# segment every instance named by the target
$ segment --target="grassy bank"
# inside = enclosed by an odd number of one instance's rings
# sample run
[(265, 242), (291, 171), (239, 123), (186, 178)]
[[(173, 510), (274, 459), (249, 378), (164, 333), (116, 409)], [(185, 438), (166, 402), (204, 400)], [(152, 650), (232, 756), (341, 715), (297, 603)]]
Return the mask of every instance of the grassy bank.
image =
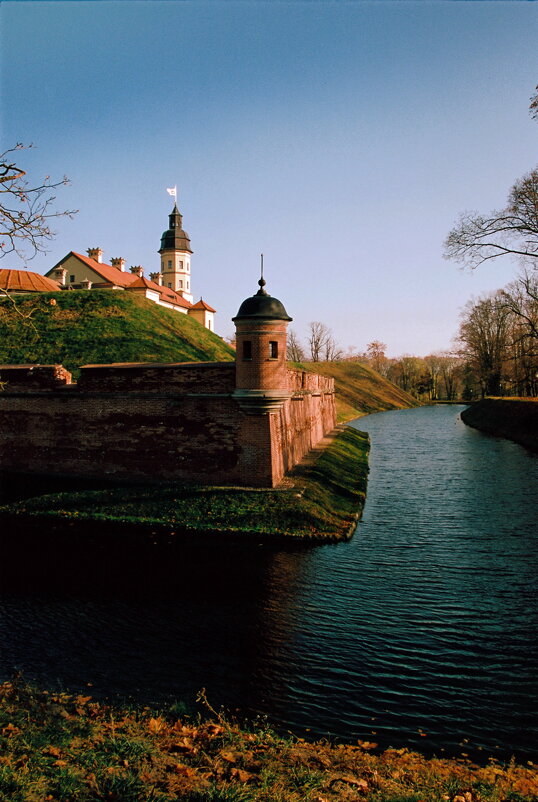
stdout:
[(133, 486), (45, 495), (1, 507), (0, 516), (59, 522), (93, 522), (131, 531), (137, 527), (145, 531), (182, 533), (190, 535), (214, 533), (218, 535), (238, 535), (272, 539), (279, 537), (303, 539), (341, 540), (349, 536), (364, 504), (368, 470), (368, 435), (348, 427), (343, 427), (314, 461), (297, 467), (282, 487), (271, 490), (203, 486), (172, 483), (141, 487)]
[(235, 355), (233, 350), (217, 336), (188, 316), (161, 307), (145, 299), (121, 291), (93, 290), (89, 292), (78, 291), (37, 294), (17, 297), (17, 304), (22, 313), (32, 312), (31, 324), (17, 315), (1, 316), (2, 310), (11, 309), (8, 299), (0, 299), (0, 321), (3, 329), (0, 341), (0, 364), (59, 363), (76, 375), (80, 366), (85, 364), (139, 361), (158, 362), (205, 361), (233, 360)]
[(332, 745), (326, 742), (310, 743), (298, 738), (282, 738), (264, 726), (241, 727), (205, 704), (203, 715), (179, 718), (174, 709), (160, 711), (112, 707), (93, 701), (90, 695), (39, 692), (17, 681), (0, 684), (0, 802), (223, 802), (460, 802), (529, 802), (538, 798), (538, 768), (511, 764), (504, 767), (492, 759), (488, 766), (478, 767), (466, 760), (428, 759), (404, 749), (375, 752), (375, 744)]
[(528, 398), (486, 398), (471, 405), (461, 413), (461, 418), (466, 424), (487, 433), (503, 437), (514, 441), (533, 451), (538, 451), (538, 399)]
[(367, 366), (356, 362), (343, 360), (335, 362), (300, 363), (299, 367), (310, 372), (321, 374), (335, 378), (337, 416), (340, 422), (344, 422), (365, 414), (392, 409), (400, 409), (414, 407), (420, 405), (418, 401)]

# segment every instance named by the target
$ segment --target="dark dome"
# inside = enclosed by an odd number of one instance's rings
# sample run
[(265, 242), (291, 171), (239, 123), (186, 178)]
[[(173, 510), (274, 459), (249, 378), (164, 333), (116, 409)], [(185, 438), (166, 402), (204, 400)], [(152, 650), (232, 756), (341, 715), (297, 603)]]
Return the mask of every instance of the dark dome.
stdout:
[(161, 246), (160, 250), (179, 250), (192, 252), (190, 245), (190, 239), (187, 233), (182, 229), (169, 229), (163, 233), (161, 239)]
[(269, 295), (263, 288), (264, 283), (263, 279), (259, 281), (261, 288), (255, 295), (244, 300), (240, 307), (236, 316), (231, 320), (235, 321), (250, 318), (264, 318), (288, 321), (293, 320), (288, 315), (281, 301)]
[(163, 232), (161, 239), (161, 245), (159, 253), (166, 250), (175, 250), (186, 251), (192, 254), (189, 235), (182, 229), (182, 216), (175, 204), (174, 208), (169, 216), (169, 229)]

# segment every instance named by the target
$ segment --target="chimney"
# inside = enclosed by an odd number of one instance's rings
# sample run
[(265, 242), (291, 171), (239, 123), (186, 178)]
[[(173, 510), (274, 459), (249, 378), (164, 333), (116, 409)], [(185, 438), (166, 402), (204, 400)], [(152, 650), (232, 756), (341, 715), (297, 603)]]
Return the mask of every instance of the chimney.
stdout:
[(132, 266), (130, 267), (130, 271), (131, 273), (136, 275), (141, 278), (141, 277), (143, 277), (144, 270), (143, 272), (143, 267), (139, 265), (140, 266)]
[(92, 283), (90, 280), (86, 279), (82, 281), (81, 280), (80, 285), (82, 289), (90, 290), (92, 287)]
[(89, 258), (93, 259), (99, 263), (102, 263), (103, 257), (103, 250), (100, 248), (89, 248), (87, 251)]
[(124, 258), (120, 257), (118, 258), (112, 258), (111, 261), (111, 265), (114, 267), (118, 268), (120, 271), (125, 272), (125, 265), (126, 263)]
[(150, 277), (151, 281), (152, 281), (160, 286), (163, 286), (163, 274), (160, 272), (156, 272), (154, 273), (150, 273)]
[(61, 286), (65, 286), (66, 282), (67, 270), (64, 268), (58, 267), (53, 270), (52, 275), (53, 279), (57, 281)]

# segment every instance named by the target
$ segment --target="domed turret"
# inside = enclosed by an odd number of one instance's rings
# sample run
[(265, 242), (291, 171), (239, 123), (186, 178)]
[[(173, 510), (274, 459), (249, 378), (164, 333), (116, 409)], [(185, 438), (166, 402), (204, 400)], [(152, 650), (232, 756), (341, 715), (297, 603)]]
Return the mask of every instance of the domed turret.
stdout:
[(239, 309), (237, 315), (233, 318), (233, 322), (248, 318), (263, 318), (275, 320), (289, 321), (293, 320), (288, 315), (282, 303), (277, 299), (269, 295), (264, 288), (266, 283), (262, 277), (258, 283), (261, 287), (256, 294), (244, 300)]
[(282, 303), (268, 294), (265, 289), (263, 275), (259, 282), (260, 288), (256, 294), (244, 300), (233, 320), (236, 327), (236, 386), (234, 397), (247, 414), (264, 414), (278, 409), (291, 394), (289, 389), (286, 360), (286, 348), (287, 326), (292, 319), (287, 313)]
[(177, 250), (192, 253), (190, 246), (190, 239), (188, 234), (182, 229), (182, 217), (176, 205), (169, 216), (169, 229), (163, 232), (161, 239), (161, 247), (158, 253), (162, 253), (163, 250)]

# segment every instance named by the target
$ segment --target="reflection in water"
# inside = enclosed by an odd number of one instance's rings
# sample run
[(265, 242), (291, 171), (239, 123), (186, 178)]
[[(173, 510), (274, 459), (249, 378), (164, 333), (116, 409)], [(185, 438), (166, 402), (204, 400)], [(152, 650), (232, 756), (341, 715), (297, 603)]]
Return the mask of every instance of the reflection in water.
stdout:
[(41, 685), (79, 689), (91, 682), (96, 696), (122, 696), (146, 702), (161, 702), (179, 698), (191, 703), (202, 686), (214, 704), (269, 715), (280, 727), (313, 732), (449, 752), (484, 748), (490, 754), (536, 758), (538, 649), (536, 644), (538, 572), (537, 458), (513, 443), (485, 436), (461, 424), (455, 407), (435, 407), (369, 416), (355, 423), (372, 437), (371, 474), (365, 515), (351, 543), (288, 551), (255, 544), (209, 542), (133, 543), (129, 537), (104, 541), (105, 532), (89, 536), (76, 528), (69, 534), (12, 532), (0, 566), (0, 673), (7, 677), (16, 667)]

